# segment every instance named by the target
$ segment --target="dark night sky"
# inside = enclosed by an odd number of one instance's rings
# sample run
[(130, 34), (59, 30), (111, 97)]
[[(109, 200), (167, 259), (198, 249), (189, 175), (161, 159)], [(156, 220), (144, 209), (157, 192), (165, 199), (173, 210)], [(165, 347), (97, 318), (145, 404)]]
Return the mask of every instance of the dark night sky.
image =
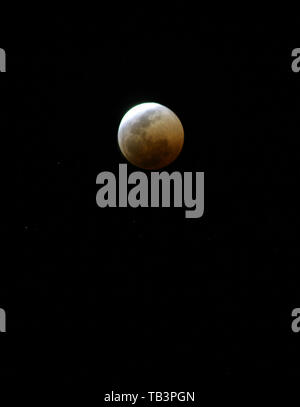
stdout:
[[(198, 383), (194, 389), (201, 391), (201, 377), (208, 381), (248, 374), (258, 376), (299, 374), (299, 356), (297, 338), (291, 332), (291, 310), (300, 306), (297, 278), (299, 267), (299, 200), (297, 193), (299, 178), (299, 77), (291, 72), (291, 50), (300, 46), (291, 30), (284, 35), (258, 21), (252, 25), (240, 21), (233, 23), (189, 14), (184, 6), (175, 6), (170, 15), (162, 11), (161, 17), (150, 16), (146, 7), (142, 6), (132, 14), (125, 9), (115, 14), (85, 12), (81, 16), (55, 17), (49, 22), (42, 18), (7, 45), (9, 75), (7, 75), (14, 117), (9, 127), (13, 135), (13, 160), (17, 172), (14, 211), (17, 225), (16, 242), (18, 246), (11, 269), (1, 273), (0, 306), (7, 310), (9, 331), (4, 341), (5, 362), (0, 369), (0, 375), (44, 381), (50, 377), (56, 382), (97, 384), (104, 376), (107, 391), (130, 382), (132, 388), (158, 383), (163, 387), (170, 383)], [(170, 107), (181, 118), (185, 131), (185, 143), (181, 155), (167, 171), (205, 171), (205, 215), (200, 219), (184, 219), (184, 209), (99, 209), (95, 202), (97, 173), (107, 170), (117, 173), (119, 163), (125, 162), (119, 151), (116, 138), (119, 122), (129, 107), (145, 101), (154, 101)], [(129, 172), (136, 169), (128, 163)]]

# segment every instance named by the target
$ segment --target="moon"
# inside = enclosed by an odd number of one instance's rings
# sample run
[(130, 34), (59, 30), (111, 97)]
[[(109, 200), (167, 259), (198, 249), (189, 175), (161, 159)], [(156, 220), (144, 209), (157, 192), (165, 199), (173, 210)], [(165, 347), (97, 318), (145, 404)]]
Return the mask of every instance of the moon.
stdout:
[(120, 123), (118, 131), (118, 142), (121, 152), (129, 162), (138, 167), (150, 170), (156, 170), (165, 167), (175, 160), (181, 152), (184, 141), (184, 132), (182, 124), (176, 114), (167, 107), (157, 103), (142, 103), (130, 109), (124, 116)]

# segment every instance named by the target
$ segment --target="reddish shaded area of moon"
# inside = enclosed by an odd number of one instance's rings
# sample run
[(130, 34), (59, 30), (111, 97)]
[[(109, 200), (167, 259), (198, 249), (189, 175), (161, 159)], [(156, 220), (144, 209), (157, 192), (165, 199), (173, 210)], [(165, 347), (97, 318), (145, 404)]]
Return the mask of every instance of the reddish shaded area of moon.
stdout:
[(142, 103), (129, 110), (124, 116), (120, 124), (118, 132), (118, 141), (121, 152), (129, 162), (136, 166), (144, 169), (155, 170), (165, 167), (176, 159), (180, 153), (182, 149), (184, 141), (184, 132), (182, 124), (176, 114), (168, 108), (158, 103)]

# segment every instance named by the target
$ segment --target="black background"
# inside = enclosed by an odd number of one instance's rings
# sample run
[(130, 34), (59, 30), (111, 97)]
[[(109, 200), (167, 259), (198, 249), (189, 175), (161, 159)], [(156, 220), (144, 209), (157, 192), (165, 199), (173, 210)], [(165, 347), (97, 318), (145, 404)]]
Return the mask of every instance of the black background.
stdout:
[[(296, 33), (257, 21), (226, 21), (194, 13), (183, 6), (174, 6), (171, 10), (150, 11), (145, 5), (135, 9), (86, 11), (76, 15), (58, 13), (52, 18), (42, 15), (33, 22), (19, 25), (19, 34), (0, 46), (7, 50), (7, 75), (1, 78), (1, 86), (9, 88), (8, 104), (13, 113), (7, 127), (11, 133), (10, 167), (15, 174), (13, 216), (17, 229), (13, 239), (13, 253), (7, 266), (1, 271), (0, 306), (6, 310), (8, 334), (1, 336), (1, 376), (11, 378), (25, 378), (34, 382), (54, 382), (72, 385), (79, 383), (109, 391), (121, 389), (127, 391), (175, 388), (202, 391), (207, 383), (249, 375), (253, 378), (262, 377), (299, 375), (299, 338), (291, 330), (291, 310), (300, 306), (297, 279), (299, 271), (299, 197), (299, 77), (291, 71), (291, 50), (300, 46)], [(166, 171), (205, 171), (205, 213), (201, 219), (185, 219), (184, 209), (98, 208), (95, 203), (97, 174), (102, 171), (118, 172), (118, 164), (126, 162), (117, 147), (117, 131), (120, 120), (130, 107), (145, 101), (158, 102), (171, 108), (181, 119), (185, 132), (185, 143), (181, 155)], [(137, 170), (128, 163), (128, 171)]]

